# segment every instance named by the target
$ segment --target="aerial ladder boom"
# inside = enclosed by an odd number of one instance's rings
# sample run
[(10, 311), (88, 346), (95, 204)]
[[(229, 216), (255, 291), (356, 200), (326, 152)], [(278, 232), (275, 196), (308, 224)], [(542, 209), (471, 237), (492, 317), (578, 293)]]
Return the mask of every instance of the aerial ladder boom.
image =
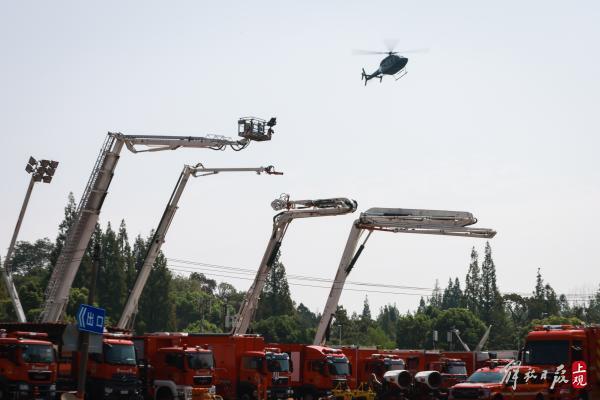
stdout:
[(282, 173), (274, 171), (274, 166), (253, 168), (205, 168), (201, 163), (194, 166), (185, 165), (176, 184), (171, 196), (148, 248), (141, 268), (125, 306), (117, 327), (121, 329), (133, 329), (135, 314), (137, 313), (138, 303), (155, 261), (165, 240), (166, 234), (178, 208), (178, 203), (188, 181), (190, 176), (195, 177), (213, 175), (224, 172), (254, 172), (258, 174), (263, 173), (281, 175)]
[(334, 198), (314, 200), (290, 200), (289, 195), (285, 194), (272, 202), (272, 208), (277, 211), (284, 210), (274, 216), (272, 233), (255, 278), (250, 288), (243, 299), (240, 309), (233, 327), (232, 334), (243, 334), (247, 333), (257, 307), (259, 299), (266, 282), (267, 277), (275, 261), (283, 239), (289, 225), (294, 219), (341, 215), (354, 212), (357, 207), (356, 201), (345, 198)]
[[(478, 221), (471, 213), (467, 212), (435, 210), (388, 208), (371, 208), (361, 214), (358, 219), (353, 222), (338, 268), (333, 284), (314, 338), (313, 344), (318, 345), (325, 344), (329, 327), (337, 308), (345, 282), (347, 278), (364, 249), (366, 243), (374, 231), (454, 236), (484, 238), (492, 238), (497, 233), (492, 229), (470, 227)], [(361, 237), (366, 231), (367, 233), (362, 244), (358, 246)]]
[(77, 208), (74, 220), (68, 232), (65, 243), (54, 268), (46, 289), (44, 306), (39, 318), (41, 322), (58, 322), (62, 317), (68, 301), (69, 292), (99, 217), (100, 212), (120, 156), (121, 151), (124, 145), (133, 153), (173, 150), (183, 147), (196, 148), (207, 148), (215, 150), (224, 150), (229, 147), (237, 151), (244, 149), (253, 140), (261, 141), (270, 139), (273, 132), (272, 128), (275, 124), (274, 117), (266, 124), (269, 128), (265, 133), (265, 121), (251, 117), (238, 120), (240, 140), (235, 140), (221, 136), (211, 136), (203, 137), (179, 136), (127, 135), (109, 132), (94, 166)]

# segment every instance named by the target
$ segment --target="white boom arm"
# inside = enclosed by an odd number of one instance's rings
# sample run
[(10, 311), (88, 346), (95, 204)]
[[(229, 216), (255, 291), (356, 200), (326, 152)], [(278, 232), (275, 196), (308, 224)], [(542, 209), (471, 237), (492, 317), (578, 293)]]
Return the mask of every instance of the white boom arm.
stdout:
[(95, 164), (78, 206), (74, 220), (67, 234), (66, 241), (53, 270), (47, 287), (44, 306), (39, 318), (40, 322), (53, 323), (61, 320), (68, 301), (69, 292), (100, 214), (101, 209), (118, 162), (120, 153), (124, 145), (134, 153), (151, 151), (174, 150), (182, 147), (199, 148), (209, 148), (215, 150), (223, 150), (228, 146), (235, 150), (240, 150), (248, 146), (251, 140), (259, 140), (255, 138), (235, 140), (220, 136), (208, 137), (170, 136), (132, 135), (109, 132)]
[(289, 200), (289, 195), (283, 195), (278, 199), (274, 200), (271, 204), (274, 210), (285, 210), (275, 215), (273, 219), (273, 230), (255, 278), (242, 303), (232, 331), (233, 334), (246, 334), (257, 307), (259, 299), (266, 282), (267, 277), (275, 260), (288, 227), (294, 219), (329, 216), (342, 215), (354, 212), (358, 204), (353, 200), (345, 198), (336, 198), (313, 200), (299, 200), (293, 201)]
[(255, 172), (259, 174), (263, 173), (280, 175), (280, 172), (276, 172), (272, 166), (267, 167), (249, 168), (205, 168), (201, 163), (194, 166), (185, 165), (181, 173), (149, 246), (145, 256), (143, 264), (139, 272), (135, 283), (126, 303), (117, 327), (121, 329), (133, 329), (134, 319), (138, 307), (138, 303), (152, 268), (156, 259), (165, 240), (166, 234), (178, 208), (178, 203), (190, 176), (196, 177), (217, 174), (221, 172)]
[[(326, 304), (312, 344), (319, 345), (325, 344), (328, 329), (337, 307), (347, 277), (354, 266), (372, 232), (377, 230), (398, 233), (411, 233), (486, 238), (491, 238), (495, 236), (496, 232), (490, 229), (469, 227), (478, 221), (471, 213), (465, 212), (433, 210), (387, 208), (371, 208), (361, 214), (359, 218), (353, 224)], [(366, 238), (356, 251), (359, 240), (364, 231), (368, 231)]]

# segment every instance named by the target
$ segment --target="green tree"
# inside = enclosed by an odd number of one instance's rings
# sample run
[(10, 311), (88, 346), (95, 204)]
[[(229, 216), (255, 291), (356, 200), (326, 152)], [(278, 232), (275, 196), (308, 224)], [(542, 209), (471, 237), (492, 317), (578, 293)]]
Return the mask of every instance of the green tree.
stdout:
[(265, 319), (272, 316), (291, 315), (294, 313), (294, 305), (292, 300), (286, 275), (285, 266), (279, 261), (281, 253), (278, 253), (272, 267), (266, 279), (265, 286), (257, 307), (256, 319)]
[(136, 332), (169, 331), (175, 330), (175, 308), (170, 293), (172, 275), (167, 266), (167, 260), (160, 251), (152, 268), (147, 282), (139, 302), (139, 307), (136, 323)]
[(400, 313), (395, 304), (393, 305), (385, 305), (380, 311), (376, 321), (379, 328), (389, 337), (395, 342), (396, 340), (396, 329), (398, 321), (400, 318)]
[(492, 324), (503, 312), (503, 308), (502, 297), (497, 286), (495, 265), (492, 256), (492, 251), (489, 242), (486, 241), (484, 258), (481, 269), (481, 289), (480, 312), (480, 318), (487, 324)]
[(474, 247), (471, 249), (471, 259), (468, 271), (465, 280), (464, 300), (467, 308), (476, 315), (479, 313), (479, 306), (482, 295), (481, 292), (481, 275), (478, 258), (478, 254)]
[(425, 313), (418, 313), (413, 315), (409, 313), (400, 317), (397, 324), (396, 337), (396, 344), (399, 349), (432, 349), (432, 321)]
[[(486, 328), (483, 322), (469, 310), (460, 308), (453, 308), (451, 309), (441, 311), (437, 317), (433, 320), (432, 327), (439, 332), (440, 338), (445, 338), (446, 332), (450, 331), (454, 329), (458, 329), (463, 340), (466, 343), (473, 349), (485, 332)], [(441, 345), (446, 348), (448, 348), (448, 344), (442, 341)]]

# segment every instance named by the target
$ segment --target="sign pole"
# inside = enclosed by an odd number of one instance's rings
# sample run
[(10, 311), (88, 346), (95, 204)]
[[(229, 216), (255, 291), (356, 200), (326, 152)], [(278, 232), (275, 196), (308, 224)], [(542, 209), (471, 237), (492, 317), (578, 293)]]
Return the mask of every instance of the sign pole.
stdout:
[[(80, 346), (79, 350), (80, 356), (79, 370), (77, 386), (77, 393), (76, 395), (78, 399), (84, 399), (87, 373), (87, 367), (89, 352), (90, 333), (87, 331), (80, 332)], [(99, 268), (99, 262), (98, 251), (94, 251), (96, 252), (92, 266), (92, 279), (88, 295), (88, 304), (93, 304), (95, 295), (97, 272)]]

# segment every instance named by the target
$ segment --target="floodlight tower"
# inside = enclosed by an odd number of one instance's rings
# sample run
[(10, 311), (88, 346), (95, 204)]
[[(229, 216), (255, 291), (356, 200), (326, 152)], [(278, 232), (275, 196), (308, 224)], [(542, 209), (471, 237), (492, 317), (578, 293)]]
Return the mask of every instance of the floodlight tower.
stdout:
[(50, 183), (55, 173), (57, 167), (59, 162), (50, 160), (37, 160), (32, 157), (30, 157), (25, 169), (31, 176), (24, 200), (21, 209), (13, 234), (9, 247), (2, 266), (2, 275), (8, 292), (12, 302), (19, 322), (27, 322), (26, 317), (11, 275), (11, 264), (14, 248), (30, 198), (34, 186), (36, 182)]
[[(397, 233), (409, 233), (484, 238), (493, 238), (497, 232), (491, 229), (470, 227), (478, 221), (470, 212), (417, 209), (383, 208), (371, 208), (361, 214), (358, 219), (354, 221), (344, 250), (338, 268), (330, 293), (317, 329), (313, 344), (322, 346), (326, 341), (327, 333), (338, 304), (347, 277), (353, 268), (364, 249), (366, 243), (374, 231), (379, 231)], [(365, 231), (368, 232), (362, 244), (356, 249), (361, 236)]]

